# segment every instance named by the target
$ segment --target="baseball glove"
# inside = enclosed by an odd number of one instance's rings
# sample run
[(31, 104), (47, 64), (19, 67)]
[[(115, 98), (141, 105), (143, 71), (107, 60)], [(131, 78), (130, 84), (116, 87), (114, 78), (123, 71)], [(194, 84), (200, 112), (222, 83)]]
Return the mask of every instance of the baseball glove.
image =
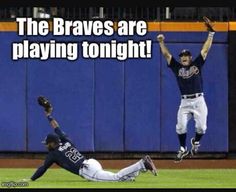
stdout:
[(211, 32), (215, 32), (214, 28), (213, 30), (213, 25), (211, 20), (207, 17), (205, 16), (203, 16), (203, 18), (205, 25), (206, 26), (208, 31)]
[(39, 105), (43, 107), (45, 111), (49, 113), (50, 112), (52, 112), (52, 106), (48, 99), (47, 98), (43, 96), (39, 96), (37, 100)]

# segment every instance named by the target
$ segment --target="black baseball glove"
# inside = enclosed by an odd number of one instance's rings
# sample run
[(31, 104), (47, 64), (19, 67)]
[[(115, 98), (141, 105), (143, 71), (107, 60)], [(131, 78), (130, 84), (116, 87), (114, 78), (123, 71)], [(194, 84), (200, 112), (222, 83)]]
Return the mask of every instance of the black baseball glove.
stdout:
[(46, 112), (48, 113), (52, 112), (52, 108), (53, 109), (51, 104), (47, 98), (43, 96), (39, 96), (37, 100), (39, 105), (43, 107)]
[(207, 17), (205, 16), (203, 16), (203, 18), (205, 25), (206, 26), (208, 31), (211, 32), (215, 32), (214, 28), (213, 30), (213, 25), (211, 20)]

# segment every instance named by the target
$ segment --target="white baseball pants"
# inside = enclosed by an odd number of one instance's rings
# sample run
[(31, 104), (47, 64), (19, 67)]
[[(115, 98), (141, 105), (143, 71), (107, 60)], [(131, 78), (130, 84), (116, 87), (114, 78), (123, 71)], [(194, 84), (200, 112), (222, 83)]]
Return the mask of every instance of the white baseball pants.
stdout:
[(132, 181), (139, 175), (140, 171), (146, 171), (143, 161), (141, 160), (134, 164), (123, 169), (122, 169), (116, 173), (115, 173), (108, 171), (103, 170), (102, 166), (101, 165), (97, 160), (93, 159), (88, 159), (83, 162), (84, 166), (80, 169), (79, 174), (79, 175), (88, 180), (95, 181), (100, 181), (104, 182), (113, 181)]
[(207, 127), (207, 117), (208, 111), (207, 106), (205, 102), (204, 96), (202, 96), (192, 99), (181, 99), (181, 104), (180, 104), (177, 116), (177, 120), (176, 131), (178, 134), (183, 134), (187, 132), (187, 126), (188, 122), (191, 118), (193, 116), (195, 123), (195, 131), (200, 134), (205, 134)]

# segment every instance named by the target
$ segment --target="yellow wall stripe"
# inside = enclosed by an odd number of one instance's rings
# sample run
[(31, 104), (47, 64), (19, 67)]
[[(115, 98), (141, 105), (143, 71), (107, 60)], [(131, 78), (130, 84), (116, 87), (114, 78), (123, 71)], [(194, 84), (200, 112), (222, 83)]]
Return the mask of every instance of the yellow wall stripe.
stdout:
[[(206, 31), (206, 27), (205, 27), (203, 22), (148, 22), (148, 31), (154, 31), (152, 32), (159, 31), (178, 32), (178, 31), (182, 32), (186, 32), (190, 31), (195, 32)], [(214, 22), (214, 29), (217, 31), (223, 32), (232, 31), (236, 31), (236, 22)], [(16, 22), (0, 22), (0, 31), (17, 31), (17, 26)], [(51, 27), (51, 22), (50, 24), (50, 29)]]
[[(206, 31), (206, 28), (203, 22), (169, 22), (151, 23), (151, 22), (147, 25), (149, 26), (148, 29), (150, 31), (171, 31), (175, 32), (182, 31), (197, 31), (195, 32), (202, 31)], [(227, 22), (215, 22), (214, 25), (214, 29), (217, 31), (228, 31), (229, 26), (228, 28), (229, 23)]]
[(0, 22), (0, 31), (17, 31), (17, 26), (16, 22)]
[(229, 30), (232, 31), (236, 31), (236, 22), (229, 22)]

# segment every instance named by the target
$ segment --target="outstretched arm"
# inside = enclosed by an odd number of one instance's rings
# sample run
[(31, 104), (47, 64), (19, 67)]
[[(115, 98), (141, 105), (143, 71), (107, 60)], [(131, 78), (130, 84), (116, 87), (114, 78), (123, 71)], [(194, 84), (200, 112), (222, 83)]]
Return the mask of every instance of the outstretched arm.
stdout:
[(50, 123), (51, 127), (53, 128), (55, 133), (58, 135), (62, 142), (68, 142), (72, 143), (71, 141), (66, 135), (60, 128), (59, 124), (56, 120), (56, 119), (52, 117), (51, 112), (46, 112), (45, 110), (45, 114)]
[(210, 49), (212, 45), (213, 39), (215, 32), (209, 32), (207, 39), (204, 44), (201, 50), (201, 54), (204, 60), (205, 60)]
[(50, 155), (48, 155), (43, 165), (39, 167), (33, 175), (32, 174), (31, 180), (34, 181), (43, 175), (47, 170), (53, 163), (54, 161), (53, 162), (53, 157)]
[(57, 135), (58, 135), (62, 142), (71, 142), (70, 139), (67, 138), (66, 134), (62, 131), (61, 130), (57, 121), (53, 118), (51, 114), (53, 110), (52, 104), (50, 102), (45, 96), (39, 96), (37, 100), (38, 100), (38, 104), (44, 108), (44, 111), (46, 116), (49, 121), (51, 126), (54, 130)]
[(59, 128), (59, 124), (58, 123), (55, 119), (55, 118), (52, 117), (51, 112), (46, 112), (45, 110), (45, 114), (47, 118), (48, 119), (50, 124), (53, 129)]
[(163, 55), (166, 59), (168, 64), (170, 64), (170, 63), (172, 56), (169, 51), (164, 42), (164, 35), (163, 34), (159, 34), (157, 37), (158, 42), (159, 40), (159, 46), (160, 44), (161, 51)]

